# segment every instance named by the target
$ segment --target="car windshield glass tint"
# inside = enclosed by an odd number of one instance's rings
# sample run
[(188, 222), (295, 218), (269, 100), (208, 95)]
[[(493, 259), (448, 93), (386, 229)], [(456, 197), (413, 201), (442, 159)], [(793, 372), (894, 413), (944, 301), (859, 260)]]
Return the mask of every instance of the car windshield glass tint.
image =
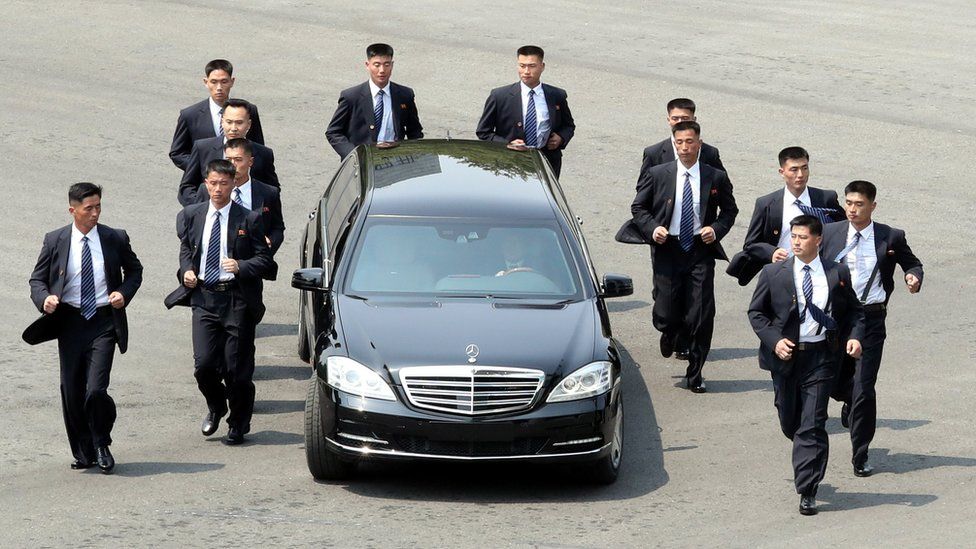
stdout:
[(579, 295), (578, 273), (561, 231), (555, 223), (535, 222), (499, 224), (484, 222), (412, 218), (370, 218), (367, 222), (356, 250), (346, 284), (346, 291), (355, 294), (412, 294), (446, 296), (479, 296), (572, 299)]

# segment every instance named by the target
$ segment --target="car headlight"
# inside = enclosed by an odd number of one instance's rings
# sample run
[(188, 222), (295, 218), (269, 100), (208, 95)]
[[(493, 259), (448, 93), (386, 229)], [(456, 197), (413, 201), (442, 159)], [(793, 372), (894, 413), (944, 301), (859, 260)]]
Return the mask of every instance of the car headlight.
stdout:
[(610, 390), (612, 386), (611, 375), (612, 363), (604, 361), (591, 363), (580, 368), (564, 378), (550, 393), (547, 402), (558, 402), (576, 400), (596, 396)]
[(337, 356), (328, 356), (327, 361), (327, 381), (328, 385), (341, 391), (364, 397), (386, 400), (397, 400), (390, 387), (381, 376), (369, 368), (347, 357)]

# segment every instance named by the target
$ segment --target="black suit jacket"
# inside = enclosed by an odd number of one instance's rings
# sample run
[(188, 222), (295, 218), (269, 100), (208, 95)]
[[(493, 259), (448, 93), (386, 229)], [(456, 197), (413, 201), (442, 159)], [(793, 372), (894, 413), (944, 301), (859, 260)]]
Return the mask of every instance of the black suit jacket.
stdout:
[[(526, 139), (523, 124), (523, 109), (521, 93), (521, 82), (493, 89), (487, 99), (476, 132), (479, 139), (500, 142), (506, 144), (516, 139)], [(563, 141), (558, 150), (549, 150), (544, 147), (539, 150), (547, 157), (560, 158), (563, 150), (575, 134), (575, 123), (567, 101), (567, 93), (563, 89), (543, 83), (542, 86), (548, 109), (551, 133), (559, 134)]]
[[(896, 264), (901, 266), (904, 273), (915, 275), (921, 283), (924, 274), (921, 261), (914, 255), (907, 242), (905, 231), (875, 222), (874, 225), (877, 260), (878, 276), (886, 293), (886, 304), (894, 291), (894, 272)], [(847, 246), (847, 239), (849, 222), (841, 222), (828, 224), (824, 229), (821, 250), (822, 257), (831, 261)]]
[[(783, 220), (783, 200), (786, 189), (782, 188), (757, 199), (753, 213), (743, 246), (743, 250), (734, 256), (727, 270), (728, 274), (737, 278), (742, 286), (749, 283), (764, 265), (771, 263), (773, 255), (780, 239)], [(844, 214), (838, 202), (837, 194), (833, 191), (807, 187), (812, 207), (835, 209), (836, 214), (832, 216), (835, 220), (843, 218)]]
[[(648, 170), (643, 178), (631, 208), (633, 217), (632, 222), (647, 242), (656, 247), (652, 237), (654, 229), (660, 226), (669, 227), (673, 215), (676, 187), (677, 167), (678, 161), (653, 167)], [(700, 172), (700, 206), (702, 227), (711, 226), (715, 232), (716, 241), (710, 245), (713, 250), (713, 258), (727, 260), (727, 256), (719, 241), (728, 233), (733, 224), (738, 211), (733, 194), (732, 185), (726, 173), (705, 164), (699, 164)]]
[[(186, 206), (197, 202), (197, 194), (206, 177), (206, 166), (213, 160), (223, 158), (224, 141), (223, 137), (213, 137), (196, 141), (193, 145), (191, 155), (178, 190), (178, 199), (181, 205)], [(275, 187), (281, 187), (275, 170), (273, 150), (265, 146), (252, 142), (253, 150), (253, 164), (250, 171), (252, 177)]]
[[(369, 83), (366, 82), (341, 91), (336, 110), (326, 132), (327, 140), (342, 159), (358, 145), (369, 143), (376, 143), (380, 127), (375, 127), (374, 104)], [(400, 141), (406, 139), (419, 139), (423, 137), (423, 128), (420, 121), (414, 93), (411, 88), (390, 82), (390, 91), (395, 140)]]
[[(209, 98), (185, 108), (180, 111), (169, 154), (170, 158), (177, 167), (185, 171), (188, 163), (194, 142), (201, 139), (216, 137), (210, 112)], [(256, 105), (251, 104), (249, 111), (251, 120), (251, 127), (246, 137), (253, 142), (264, 145), (265, 141)]]
[[(132, 249), (127, 232), (99, 224), (97, 228), (104, 259), (104, 270), (108, 294), (118, 291), (124, 296), (126, 308), (141, 285), (143, 267)], [(51, 295), (62, 296), (67, 274), (67, 265), (70, 256), (71, 224), (46, 234), (34, 271), (30, 277), (31, 299), (42, 314), (45, 299)], [(33, 344), (57, 338), (61, 330), (60, 316), (66, 310), (60, 305), (52, 315), (45, 314), (24, 331), (24, 341)], [(112, 308), (113, 321), (120, 353), (126, 353), (128, 335), (126, 311), (124, 307), (120, 309)]]
[[(227, 226), (227, 247), (229, 257), (238, 261), (239, 271), (236, 277), (241, 293), (255, 322), (260, 322), (266, 309), (263, 303), (263, 280), (269, 277), (277, 268), (265, 239), (263, 224), (259, 214), (232, 203)], [(199, 274), (202, 252), (202, 242), (209, 202), (201, 202), (186, 207), (177, 215), (178, 231), (181, 241), (179, 279), (188, 269)], [(178, 305), (189, 305), (190, 296), (202, 286), (202, 279), (195, 289), (189, 289), (182, 285), (167, 298), (167, 306)]]
[[(670, 163), (675, 161), (674, 150), (671, 137), (665, 140), (645, 148), (643, 154), (643, 159), (639, 177), (637, 190), (639, 190), (639, 183), (643, 178), (643, 174), (652, 167), (663, 164)], [(699, 159), (700, 164), (706, 164), (724, 172), (727, 172), (720, 159), (719, 150), (715, 147), (706, 143), (702, 143)]]
[[(753, 329), (760, 339), (759, 364), (760, 368), (788, 376), (792, 370), (792, 362), (779, 359), (774, 352), (776, 345), (781, 339), (786, 338), (795, 343), (799, 341), (799, 311), (793, 273), (795, 257), (783, 261), (766, 265), (761, 271), (748, 312), (748, 316)], [(828, 284), (828, 300), (826, 310), (838, 324), (836, 332), (827, 334), (831, 350), (837, 353), (843, 352), (844, 344), (849, 339), (861, 339), (863, 335), (863, 307), (854, 292), (848, 266), (821, 259)]]
[[(251, 178), (251, 210), (260, 213), (266, 234), (271, 241), (271, 254), (273, 257), (282, 244), (285, 227), (284, 223), (279, 189)], [(208, 202), (209, 196), (204, 185), (198, 191), (196, 197), (198, 202)], [(180, 223), (179, 219), (177, 225), (179, 231)]]

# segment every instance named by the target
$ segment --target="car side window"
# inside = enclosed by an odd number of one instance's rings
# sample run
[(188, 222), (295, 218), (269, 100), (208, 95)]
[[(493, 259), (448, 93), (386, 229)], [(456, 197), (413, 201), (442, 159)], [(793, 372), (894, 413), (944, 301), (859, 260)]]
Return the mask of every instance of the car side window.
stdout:
[(324, 247), (330, 258), (339, 239), (341, 231), (352, 207), (360, 196), (360, 180), (358, 163), (354, 155), (343, 165), (323, 199), (320, 210), (324, 215), (320, 221), (325, 239)]

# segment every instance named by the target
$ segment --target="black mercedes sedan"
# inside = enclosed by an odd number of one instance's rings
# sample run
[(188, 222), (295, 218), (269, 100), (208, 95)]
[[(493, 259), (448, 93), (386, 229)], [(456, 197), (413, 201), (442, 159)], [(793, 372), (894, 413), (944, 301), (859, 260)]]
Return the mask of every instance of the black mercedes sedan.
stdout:
[(312, 214), (306, 228), (299, 269), (293, 275), (292, 286), (301, 290), (298, 355), (314, 366), (305, 406), (305, 439), (308, 468), (315, 479), (344, 479), (364, 460), (393, 459), (578, 462), (589, 477), (604, 484), (615, 481), (621, 464), (624, 421), (620, 361), (603, 299), (632, 294), (633, 284), (627, 276), (608, 274), (600, 280), (590, 260), (578, 218), (573, 215), (547, 161), (537, 152), (514, 151), (496, 143), (456, 140), (405, 142), (394, 148), (360, 146), (344, 160)]

